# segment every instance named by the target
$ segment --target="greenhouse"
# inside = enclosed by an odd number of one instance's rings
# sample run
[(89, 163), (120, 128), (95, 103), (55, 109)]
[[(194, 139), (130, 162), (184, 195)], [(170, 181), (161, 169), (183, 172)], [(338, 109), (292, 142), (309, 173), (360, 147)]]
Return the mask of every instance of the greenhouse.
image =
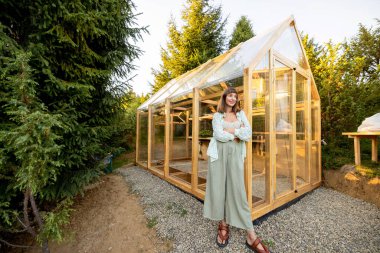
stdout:
[(247, 154), (245, 162), (245, 185), (253, 220), (321, 185), (320, 99), (293, 16), (264, 33), (256, 36), (221, 55), (170, 81), (137, 109), (136, 163), (158, 176), (200, 199), (204, 199), (208, 161), (206, 150), (213, 134), (211, 121), (221, 95), (226, 87), (232, 86), (237, 89), (241, 107), (250, 121), (253, 131), (251, 140), (246, 143)]

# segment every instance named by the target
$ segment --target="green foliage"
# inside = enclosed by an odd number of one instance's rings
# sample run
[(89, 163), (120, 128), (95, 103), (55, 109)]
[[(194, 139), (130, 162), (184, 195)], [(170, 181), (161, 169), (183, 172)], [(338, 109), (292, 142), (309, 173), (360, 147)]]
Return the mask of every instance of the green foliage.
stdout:
[(303, 42), (319, 93), (321, 100), (321, 110), (322, 138), (329, 144), (322, 151), (322, 160), (324, 168), (339, 168), (343, 165), (348, 163), (353, 162), (352, 141), (348, 140), (346, 136), (342, 136), (342, 132), (354, 132), (365, 118), (371, 116), (380, 111), (380, 21), (377, 26), (369, 29), (359, 24), (359, 31), (352, 39), (344, 43), (336, 44), (329, 42), (322, 46), (317, 43), (306, 35), (303, 38)]
[[(112, 139), (125, 130), (120, 124), (119, 119), (127, 117), (130, 121), (133, 116), (130, 112), (128, 118), (122, 105), (127, 98), (134, 100), (131, 93), (124, 94), (130, 88), (127, 82), (118, 79), (127, 79), (134, 67), (132, 62), (142, 53), (134, 44), (141, 39), (141, 34), (147, 30), (136, 26), (136, 18), (133, 1), (109, 0), (61, 1), (52, 3), (40, 0), (6, 1), (1, 0), (0, 27), (0, 119), (0, 228), (6, 227), (13, 231), (18, 229), (21, 225), (16, 218), (30, 201), (33, 208), (33, 214), (37, 223), (26, 224), (27, 230), (45, 244), (48, 238), (61, 240), (60, 226), (67, 221), (69, 208), (68, 199), (62, 207), (59, 203), (81, 192), (84, 186), (99, 176), (101, 172), (99, 163), (107, 153), (118, 148)], [(133, 130), (131, 126), (125, 131), (132, 135)], [(38, 207), (41, 215), (36, 215)]]
[(251, 38), (255, 36), (255, 33), (253, 32), (252, 25), (250, 21), (247, 17), (248, 16), (242, 16), (236, 24), (231, 36), (231, 38), (229, 42), (229, 49), (230, 49), (238, 45), (239, 43), (244, 42)]
[(53, 212), (49, 212), (45, 214), (43, 218), (44, 222), (44, 229), (38, 234), (37, 241), (41, 243), (47, 238), (54, 240), (58, 242), (62, 242), (64, 238), (64, 235), (62, 230), (62, 226), (69, 223), (70, 213), (74, 210), (70, 207), (74, 204), (71, 198), (68, 198), (63, 201), (59, 203)]
[(173, 18), (169, 23), (169, 39), (166, 49), (161, 48), (161, 57), (162, 63), (157, 70), (151, 70), (155, 78), (153, 89), (153, 94), (157, 91), (173, 78), (177, 77), (186, 72), (195, 68), (208, 60), (221, 54), (224, 48), (224, 39), (225, 41), (224, 28), (226, 23), (226, 19), (222, 20), (222, 13), (221, 6), (217, 7), (212, 7), (207, 0), (187, 0), (187, 4), (182, 12), (182, 17), (183, 25), (179, 30)]

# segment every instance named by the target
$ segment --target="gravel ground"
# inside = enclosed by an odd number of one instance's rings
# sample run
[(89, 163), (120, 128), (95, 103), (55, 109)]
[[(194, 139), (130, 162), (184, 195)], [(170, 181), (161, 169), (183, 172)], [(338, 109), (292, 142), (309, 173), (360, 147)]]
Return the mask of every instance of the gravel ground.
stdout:
[[(320, 187), (291, 204), (259, 219), (254, 222), (255, 231), (270, 247), (271, 252), (329, 252), (380, 252), (380, 209), (374, 205), (327, 188)], [(215, 243), (217, 222), (204, 219), (202, 215), (203, 203), (195, 198), (153, 175), (145, 170), (138, 167), (118, 170), (125, 178), (133, 192), (140, 196), (141, 203), (148, 221), (148, 226), (155, 227), (159, 236), (173, 241), (173, 252), (252, 252), (244, 246), (246, 234), (244, 230), (232, 228), (230, 242), (226, 248), (219, 250)]]

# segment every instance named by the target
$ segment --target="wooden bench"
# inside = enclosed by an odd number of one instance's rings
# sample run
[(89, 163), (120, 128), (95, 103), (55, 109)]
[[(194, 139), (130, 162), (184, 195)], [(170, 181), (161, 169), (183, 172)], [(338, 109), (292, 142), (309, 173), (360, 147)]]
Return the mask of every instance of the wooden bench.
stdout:
[(378, 154), (377, 143), (377, 137), (380, 136), (380, 132), (345, 132), (341, 134), (346, 136), (347, 134), (348, 138), (353, 138), (354, 140), (354, 144), (355, 162), (356, 166), (361, 164), (360, 145), (360, 139), (364, 138), (371, 139), (372, 141), (372, 161), (378, 162), (378, 157), (377, 152)]

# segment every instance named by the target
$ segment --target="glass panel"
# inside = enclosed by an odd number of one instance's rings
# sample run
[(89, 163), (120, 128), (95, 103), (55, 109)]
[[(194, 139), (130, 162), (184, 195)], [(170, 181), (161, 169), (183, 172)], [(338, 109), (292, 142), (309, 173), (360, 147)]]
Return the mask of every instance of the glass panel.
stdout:
[[(320, 102), (315, 93), (312, 93), (311, 102), (311, 120), (312, 134), (311, 138), (312, 142), (311, 149), (311, 183), (315, 183), (320, 181), (321, 179), (320, 170), (320, 158), (319, 160), (320, 154), (320, 130), (321, 132), (320, 125)], [(314, 83), (311, 85), (315, 85)]]
[[(198, 189), (205, 191), (206, 187), (206, 182), (208, 167), (208, 162), (207, 149), (209, 145), (210, 140), (213, 134), (212, 127), (212, 119), (213, 115), (216, 111), (218, 102), (219, 100), (219, 96), (214, 96), (207, 99), (203, 99), (200, 95), (199, 108), (199, 131), (198, 135), (199, 141), (198, 172)], [(204, 94), (204, 92), (200, 91), (200, 94)]]
[(252, 115), (252, 127), (253, 131), (252, 142), (252, 185), (252, 202), (254, 207), (259, 205), (269, 200), (268, 192), (266, 192), (266, 185), (269, 185), (269, 148), (269, 127), (266, 115), (269, 113), (269, 57), (267, 53), (263, 59), (253, 72), (252, 91), (252, 106), (253, 110)]
[[(224, 81), (221, 82), (212, 86), (210, 86), (201, 90), (202, 93), (201, 94), (203, 97), (204, 95), (219, 94), (216, 96), (220, 96), (225, 89), (229, 86), (237, 88), (242, 90), (242, 86), (243, 80), (242, 73), (241, 71), (240, 76), (230, 80)], [(240, 85), (241, 87), (239, 88)]]
[(159, 170), (163, 172), (164, 168), (165, 148), (165, 109), (164, 104), (162, 104), (152, 108), (152, 131), (151, 136), (152, 140), (151, 141), (152, 145), (151, 150), (151, 165), (150, 163), (151, 168)]
[(175, 103), (171, 103), (170, 114), (170, 120), (169, 163), (169, 175), (187, 183), (191, 184), (192, 164), (192, 152), (191, 129), (192, 125), (190, 119), (192, 108), (192, 101), (180, 101)]
[(275, 60), (275, 88), (274, 92), (275, 108), (275, 124), (274, 128), (276, 133), (276, 190), (275, 192), (277, 196), (292, 189), (292, 149), (291, 145), (292, 139), (291, 110), (291, 99), (292, 73), (292, 69)]
[(303, 76), (298, 73), (296, 75), (296, 165), (296, 176), (297, 174), (296, 183), (298, 187), (308, 182), (309, 177), (308, 172), (308, 164), (306, 158), (306, 153), (307, 147), (306, 138), (307, 128), (305, 122), (305, 118), (306, 108), (305, 106), (307, 98), (306, 93), (307, 83), (307, 79)]
[(148, 157), (147, 153), (148, 151), (148, 113), (146, 112), (140, 112), (139, 115), (139, 147), (138, 158), (138, 162), (142, 163), (143, 165), (147, 167), (147, 163)]
[(297, 37), (294, 25), (291, 25), (291, 26), (287, 28), (276, 42), (273, 47), (274, 49), (287, 58), (288, 58), (296, 63), (305, 69), (307, 69), (306, 59), (305, 58), (303, 54), (302, 49)]

